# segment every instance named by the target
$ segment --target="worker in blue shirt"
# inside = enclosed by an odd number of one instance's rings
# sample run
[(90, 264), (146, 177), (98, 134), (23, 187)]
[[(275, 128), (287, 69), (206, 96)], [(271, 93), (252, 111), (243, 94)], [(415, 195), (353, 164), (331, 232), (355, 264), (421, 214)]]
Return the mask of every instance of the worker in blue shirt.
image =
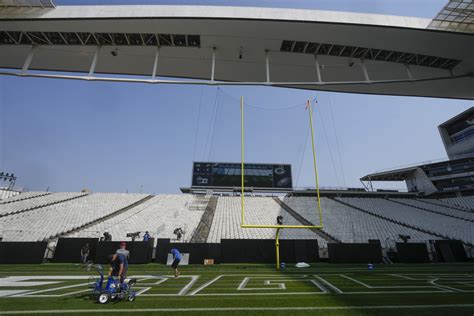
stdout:
[(173, 268), (175, 273), (175, 277), (178, 277), (180, 273), (179, 272), (177, 268), (179, 263), (181, 260), (181, 253), (175, 248), (174, 248), (170, 251), (173, 256), (173, 261), (171, 265), (172, 269)]
[(145, 242), (149, 241), (151, 237), (148, 231), (147, 230), (143, 236), (143, 241)]
[(123, 283), (126, 278), (128, 269), (128, 262), (127, 258), (124, 254), (120, 253), (115, 253), (117, 254), (110, 255), (109, 258), (110, 267), (109, 272), (109, 276), (116, 277), (120, 278), (119, 279), (121, 284)]

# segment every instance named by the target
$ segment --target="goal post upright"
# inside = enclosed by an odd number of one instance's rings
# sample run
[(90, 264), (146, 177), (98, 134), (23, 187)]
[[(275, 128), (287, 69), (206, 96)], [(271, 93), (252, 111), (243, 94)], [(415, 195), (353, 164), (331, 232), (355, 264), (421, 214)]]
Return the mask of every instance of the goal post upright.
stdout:
[(245, 151), (244, 130), (244, 99), (242, 95), (240, 101), (241, 123), (241, 221), (240, 228), (257, 228), (276, 229), (275, 247), (276, 251), (276, 267), (278, 271), (280, 269), (279, 242), (280, 230), (285, 229), (323, 229), (322, 212), (320, 200), (319, 183), (316, 159), (316, 155), (314, 139), (314, 132), (312, 116), (312, 109), (309, 99), (307, 102), (307, 108), (309, 111), (309, 120), (312, 144), (313, 162), (316, 183), (317, 203), (317, 208), (319, 212), (319, 225), (277, 225), (275, 224), (271, 225), (249, 224), (245, 224), (245, 196), (244, 198), (245, 187), (244, 183), (245, 177), (244, 155)]
[(308, 99), (307, 103), (307, 107), (309, 114), (309, 118), (311, 133), (312, 142), (313, 162), (315, 177), (316, 184), (317, 202), (317, 206), (319, 214), (319, 225), (322, 229), (322, 210), (320, 200), (319, 183), (317, 167), (316, 158), (315, 144), (314, 137), (314, 130), (313, 125), (312, 114), (313, 108), (311, 107), (311, 103)]
[(243, 97), (242, 95), (240, 99), (241, 119), (241, 228), (244, 224), (245, 226), (244, 215), (244, 163), (244, 108)]

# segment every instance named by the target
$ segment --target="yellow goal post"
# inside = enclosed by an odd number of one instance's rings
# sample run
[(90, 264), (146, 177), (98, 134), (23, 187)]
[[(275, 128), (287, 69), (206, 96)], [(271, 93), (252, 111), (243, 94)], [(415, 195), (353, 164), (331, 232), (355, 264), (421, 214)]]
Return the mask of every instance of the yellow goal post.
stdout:
[[(316, 159), (316, 155), (314, 138), (314, 134), (311, 103), (308, 99), (306, 107), (309, 114), (309, 121), (311, 133), (313, 161), (316, 185), (317, 203), (317, 207), (316, 211), (319, 215), (319, 225), (270, 225), (248, 224), (245, 223), (245, 196), (244, 192), (245, 188), (244, 183), (244, 144), (245, 146), (244, 137), (244, 106), (243, 95), (240, 99), (241, 123), (241, 224), (241, 228), (261, 228), (284, 229), (323, 229), (322, 210), (320, 201), (320, 197), (318, 175)], [(277, 232), (277, 243), (278, 241), (278, 234)]]

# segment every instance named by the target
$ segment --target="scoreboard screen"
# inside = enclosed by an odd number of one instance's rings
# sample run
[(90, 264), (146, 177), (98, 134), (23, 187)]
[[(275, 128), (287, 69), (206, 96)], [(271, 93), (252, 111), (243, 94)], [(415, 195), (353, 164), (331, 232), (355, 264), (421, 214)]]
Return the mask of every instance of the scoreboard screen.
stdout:
[[(193, 162), (193, 169), (192, 186), (207, 187), (241, 187), (241, 163), (201, 162)], [(292, 189), (291, 165), (285, 164), (256, 164), (246, 163), (244, 166), (244, 185), (247, 187), (270, 188), (279, 188)]]

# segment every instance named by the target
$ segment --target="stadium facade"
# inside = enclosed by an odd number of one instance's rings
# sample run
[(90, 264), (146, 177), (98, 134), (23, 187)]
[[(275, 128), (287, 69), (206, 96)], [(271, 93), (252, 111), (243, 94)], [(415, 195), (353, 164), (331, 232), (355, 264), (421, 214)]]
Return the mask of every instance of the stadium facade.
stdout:
[(423, 194), (437, 194), (447, 196), (473, 195), (474, 191), (474, 107), (472, 107), (441, 124), (438, 128), (448, 156), (449, 160), (441, 161), (433, 163), (426, 163), (418, 165), (369, 174), (361, 178), (361, 181), (366, 181), (371, 186), (371, 181), (405, 181), (409, 192), (413, 192)]
[[(474, 80), (472, 8), (454, 0), (434, 19), (427, 19), (358, 13), (288, 9), (216, 6), (136, 6), (132, 5), (56, 6), (30, 7), (20, 0), (9, 0), (5, 8), (0, 8), (0, 68), (3, 75), (128, 82), (227, 85), (237, 84), (278, 86), (327, 91), (469, 99), (474, 99)], [(446, 19), (445, 10), (450, 12)]]

